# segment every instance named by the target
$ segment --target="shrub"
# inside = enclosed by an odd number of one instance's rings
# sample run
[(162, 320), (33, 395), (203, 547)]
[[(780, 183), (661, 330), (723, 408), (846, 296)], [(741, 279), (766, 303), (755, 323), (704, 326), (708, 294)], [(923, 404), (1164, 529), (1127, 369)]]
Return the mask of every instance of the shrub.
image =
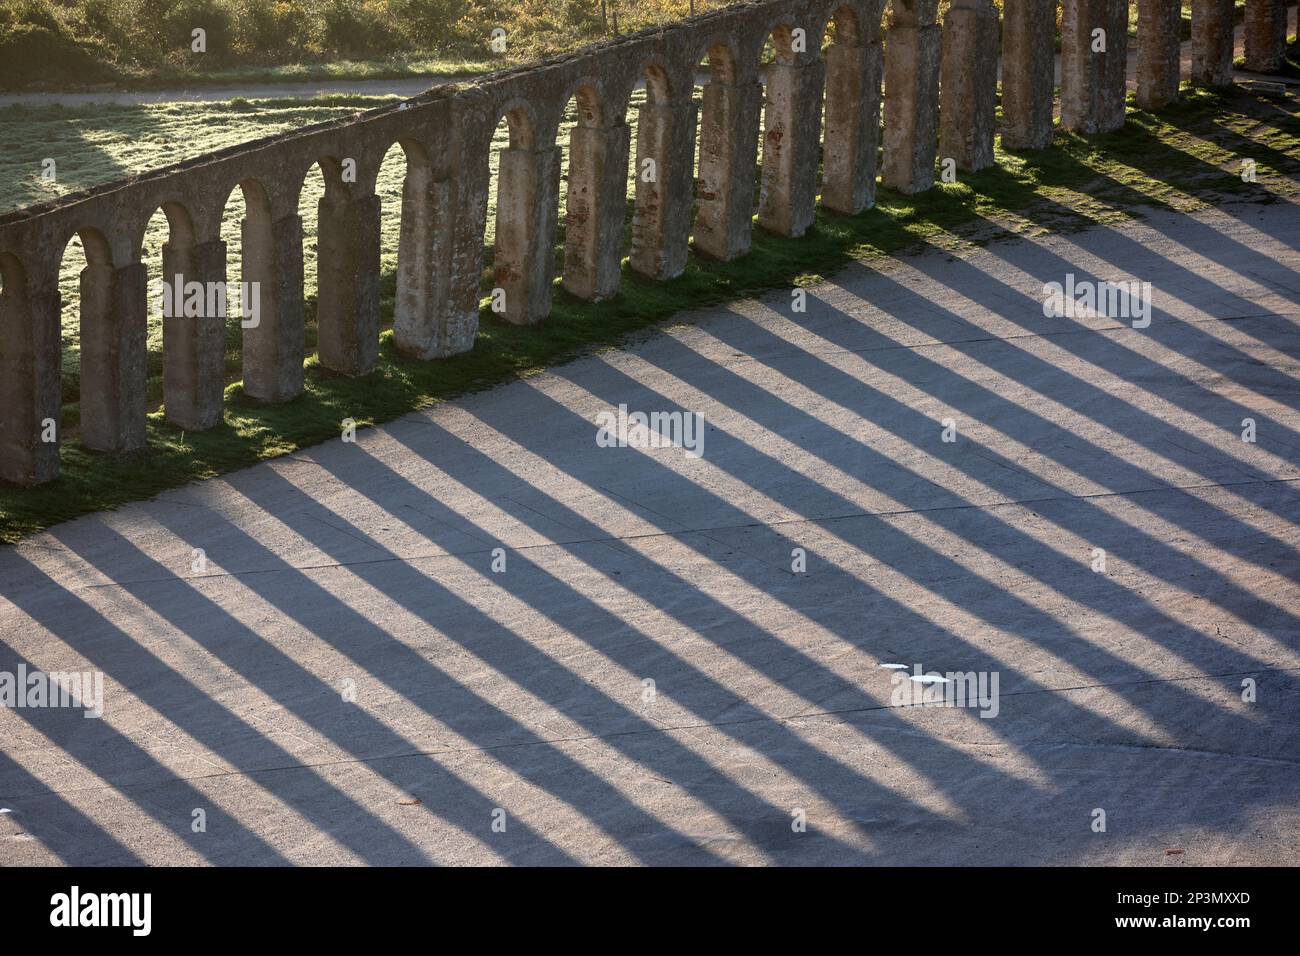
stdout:
[(386, 4), (377, 0), (326, 0), (322, 12), (322, 46), (327, 50), (349, 56), (382, 58), (392, 54), (396, 35)]
[(66, 83), (96, 82), (112, 78), (113, 71), (101, 62), (95, 44), (74, 37), (45, 0), (18, 0), (0, 5), (0, 83), (6, 87)]

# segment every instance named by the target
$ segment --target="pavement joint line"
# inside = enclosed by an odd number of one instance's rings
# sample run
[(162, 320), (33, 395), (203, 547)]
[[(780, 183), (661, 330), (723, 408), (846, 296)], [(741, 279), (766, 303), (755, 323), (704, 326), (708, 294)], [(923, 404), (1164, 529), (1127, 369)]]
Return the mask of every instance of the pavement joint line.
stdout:
[[(709, 533), (754, 528), (775, 528), (801, 524), (817, 525), (860, 518), (889, 518), (967, 510), (989, 510), (1064, 501), (1087, 501), (1114, 498), (1126, 498), (1144, 494), (1172, 492), (1191, 496), (1190, 492), (1255, 485), (1288, 485), (1300, 482), (1300, 476), (1180, 486), (1174, 485), (1078, 495), (1047, 496), (978, 504), (943, 505), (927, 508), (886, 511), (862, 511), (818, 517), (796, 517), (767, 522), (761, 521), (669, 531), (656, 531), (639, 534), (615, 535), (507, 547), (508, 551), (520, 553), (549, 548), (568, 548), (583, 545), (665, 538), (679, 538), (694, 534), (708, 537)], [(112, 580), (73, 588), (73, 592), (163, 583), (188, 582), (242, 577), (263, 574), (297, 573), (397, 562), (409, 564), (487, 554), (493, 549), (408, 555), (397, 555), (352, 561), (254, 569), (199, 575), (179, 575), (123, 581)], [(383, 545), (357, 537), (359, 542), (384, 550)], [(730, 549), (735, 546), (718, 541)]]
[[(185, 782), (233, 777), (251, 778), (265, 774), (374, 764), (383, 761), (468, 753), (489, 754), (505, 750), (545, 747), (574, 743), (578, 744), (622, 738), (762, 724), (785, 724), (806, 720), (894, 710), (965, 710), (961, 708), (941, 708), (935, 704), (891, 704), (805, 712), (788, 715), (759, 715), (722, 721), (703, 721), (672, 725), (661, 722), (659, 727), (612, 732), (605, 734), (588, 734), (479, 746), (448, 746), (433, 750), (421, 749), (363, 757), (294, 763), (250, 769), (236, 769), (196, 775), (171, 774), (170, 779)], [(1106, 682), (1003, 693), (998, 698), (1066, 693), (1111, 687), (1193, 682), (1270, 673), (1300, 672), (1300, 666), (1288, 667), (1265, 667), (1226, 673), (1187, 675)], [(109, 783), (94, 786), (47, 790), (57, 796), (111, 790), (124, 793), (133, 789), (158, 786), (158, 779), (133, 784)], [(1131, 743), (1110, 745), (1144, 750), (1153, 749), (1196, 755), (1210, 753), (1193, 749)], [(1211, 753), (1215, 755), (1300, 767), (1300, 762), (1247, 754)], [(1016, 747), (1014, 742), (1002, 741), (997, 746)], [(1054, 746), (1090, 746), (1077, 743), (1065, 743)], [(5, 796), (5, 803), (18, 803), (10, 796)], [(907, 731), (911, 728), (875, 728)], [(665, 780), (670, 785), (681, 786), (672, 781)], [(655, 779), (664, 779), (650, 773)]]

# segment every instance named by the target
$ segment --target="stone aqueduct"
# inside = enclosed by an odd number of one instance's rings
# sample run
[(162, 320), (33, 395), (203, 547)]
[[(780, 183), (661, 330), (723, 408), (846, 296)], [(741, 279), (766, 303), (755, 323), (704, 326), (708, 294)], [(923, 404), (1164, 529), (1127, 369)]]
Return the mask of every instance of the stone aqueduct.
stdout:
[[(260, 324), (243, 332), (243, 381), (248, 396), (267, 402), (289, 401), (304, 388), (303, 227), (297, 208), (305, 176), (319, 162), (327, 183), (318, 211), (318, 356), (325, 368), (362, 375), (376, 362), (379, 341), (380, 211), (374, 180), (387, 149), (398, 142), (408, 158), (401, 214), (394, 336), (400, 350), (428, 360), (470, 350), (477, 334), (493, 133), (505, 116), (510, 144), (500, 153), (494, 270), (510, 322), (538, 323), (550, 309), (561, 172), (557, 133), (566, 103), (576, 96), (579, 118), (571, 134), (563, 284), (579, 298), (611, 296), (619, 282), (630, 154), (655, 161), (655, 179), (636, 176), (630, 268), (662, 280), (682, 272), (692, 240), (696, 253), (727, 261), (750, 247), (758, 143), (763, 144), (758, 224), (777, 234), (798, 237), (811, 225), (815, 203), (848, 215), (872, 205), (876, 179), (907, 194), (932, 187), (938, 155), (970, 171), (993, 163), (999, 21), (991, 0), (954, 0), (940, 27), (934, 0), (894, 0), (881, 44), (885, 0), (775, 0), (743, 4), (460, 86), (438, 88), (399, 104), (214, 153), (0, 217), (0, 481), (31, 485), (57, 476), (60, 446), (49, 425), (60, 420), (60, 262), (71, 236), (80, 234), (88, 264), (81, 274), (81, 440), (91, 450), (122, 454), (145, 446), (147, 276), (140, 254), (147, 222), (160, 207), (169, 221), (162, 271), (200, 282), (226, 281), (226, 249), (219, 237), (223, 210), (236, 187), (244, 195), (242, 277), (260, 284)], [(1060, 118), (1063, 126), (1087, 134), (1124, 124), (1128, 0), (1063, 0)], [(1009, 148), (1042, 149), (1053, 139), (1055, 0), (1005, 0), (1002, 34), (1002, 142)], [(213, 427), (222, 418), (224, 319), (164, 318), (164, 404), (168, 420), (189, 431)], [(1137, 103), (1155, 109), (1177, 96), (1179, 0), (1138, 0)], [(1218, 86), (1232, 81), (1232, 0), (1193, 0), (1193, 83)], [(1247, 0), (1248, 67), (1275, 69), (1286, 45), (1286, 0)], [(639, 82), (648, 88), (634, 145), (624, 114)], [(710, 72), (699, 109), (692, 101), (697, 67), (707, 56)], [(760, 73), (760, 53), (771, 37), (777, 61)], [(1106, 51), (1093, 52), (1096, 28), (1106, 30)], [(823, 51), (821, 41), (833, 21), (835, 41)], [(883, 165), (876, 168), (883, 106)]]

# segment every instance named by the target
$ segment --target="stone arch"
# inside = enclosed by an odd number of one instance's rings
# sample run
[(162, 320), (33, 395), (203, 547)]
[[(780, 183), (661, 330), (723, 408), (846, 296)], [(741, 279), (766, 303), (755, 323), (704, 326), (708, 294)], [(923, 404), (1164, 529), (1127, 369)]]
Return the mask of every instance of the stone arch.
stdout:
[[(832, 43), (838, 43), (850, 48), (860, 47), (868, 41), (869, 25), (864, 23), (861, 8), (851, 2), (832, 2), (828, 7), (820, 34), (824, 44), (833, 26), (834, 32)], [(876, 26), (878, 34), (879, 22)]]
[(533, 108), (525, 100), (513, 99), (497, 112), (496, 119), (491, 128), (495, 129), (503, 118), (507, 124), (509, 132), (509, 147), (513, 149), (531, 149), (535, 147), (539, 120)]
[(644, 83), (646, 91), (646, 102), (658, 105), (663, 105), (672, 102), (676, 92), (669, 68), (656, 56), (647, 59), (638, 71), (638, 77)]
[[(794, 17), (789, 14), (783, 14), (770, 21), (765, 32), (760, 50), (765, 49), (768, 41), (773, 45), (774, 63), (793, 64), (810, 57), (817, 57), (818, 51), (808, 27), (797, 23)], [(808, 47), (802, 52), (794, 49), (794, 31), (801, 28), (805, 30), (805, 41)]]

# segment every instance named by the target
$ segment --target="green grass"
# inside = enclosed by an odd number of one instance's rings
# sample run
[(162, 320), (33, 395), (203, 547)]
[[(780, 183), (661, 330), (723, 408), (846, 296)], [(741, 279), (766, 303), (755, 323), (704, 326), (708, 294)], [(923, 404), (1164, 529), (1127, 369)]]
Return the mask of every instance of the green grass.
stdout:
[[(1034, 234), (1119, 222), (1150, 206), (1190, 211), (1230, 198), (1270, 201), (1280, 194), (1295, 194), (1300, 165), (1300, 129), (1291, 100), (1284, 103), (1239, 92), (1218, 95), (1192, 91), (1180, 105), (1156, 115), (1133, 111), (1123, 131), (1090, 139), (1059, 132), (1054, 148), (1036, 153), (998, 153), (998, 166), (911, 198), (881, 189), (876, 208), (853, 218), (819, 214), (814, 227), (802, 240), (783, 240), (756, 231), (752, 254), (725, 265), (692, 258), (684, 275), (666, 284), (643, 280), (626, 269), (619, 295), (599, 304), (583, 303), (557, 288), (553, 312), (542, 327), (521, 328), (505, 324), (484, 308), (479, 339), (472, 352), (444, 361), (418, 362), (398, 355), (385, 331), (377, 370), (362, 378), (339, 377), (308, 361), (305, 394), (284, 406), (258, 406), (245, 399), (237, 382), (228, 386), (225, 423), (205, 433), (183, 435), (155, 411), (149, 418), (147, 452), (117, 459), (88, 452), (74, 438), (63, 445), (61, 478), (33, 489), (0, 489), (0, 538), (7, 541), (77, 515), (152, 496), (164, 489), (278, 456), (338, 436), (343, 417), (363, 424), (381, 422), (473, 390), (505, 382), (590, 351), (612, 346), (684, 309), (711, 305), (828, 275), (855, 260), (887, 257), (924, 244), (960, 250), (1005, 234)], [(128, 113), (79, 118), (81, 137), (100, 137), (101, 145), (141, 163), (122, 127), (144, 121)], [(280, 122), (299, 123), (335, 106), (315, 103), (267, 109), (255, 132), (242, 125), (238, 136), (245, 140)], [(391, 270), (397, 216), (386, 200), (385, 270)], [(1243, 157), (1258, 162), (1258, 183), (1243, 183), (1238, 171)], [(385, 277), (382, 305), (386, 322), (392, 315), (392, 272)], [(237, 135), (233, 127), (197, 121), (215, 136)], [(163, 136), (173, 150), (199, 146)], [(400, 151), (396, 177), (381, 189), (400, 188)], [(228, 115), (232, 107), (214, 107), (214, 116)], [(315, 202), (305, 196), (304, 219)]]

